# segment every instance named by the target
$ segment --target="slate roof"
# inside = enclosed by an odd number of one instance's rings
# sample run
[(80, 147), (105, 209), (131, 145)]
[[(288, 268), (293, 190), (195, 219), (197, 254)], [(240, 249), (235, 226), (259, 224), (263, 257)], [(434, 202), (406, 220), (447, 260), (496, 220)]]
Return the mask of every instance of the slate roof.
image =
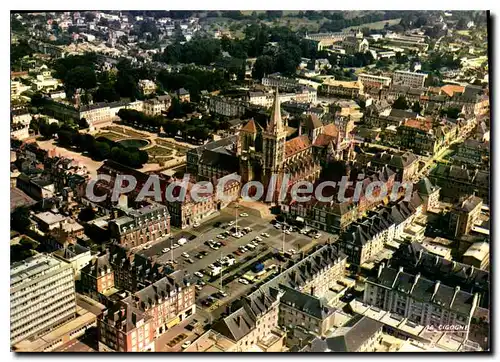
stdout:
[(334, 352), (355, 352), (367, 341), (374, 336), (375, 333), (382, 329), (383, 323), (362, 315), (357, 315), (350, 320), (343, 327), (338, 329), (335, 334), (339, 334), (326, 339), (327, 351)]
[(409, 151), (403, 152), (391, 153), (384, 151), (374, 155), (371, 162), (382, 164), (384, 164), (397, 169), (405, 168), (406, 167), (417, 161), (417, 157), (413, 153)]
[(323, 125), (321, 121), (318, 116), (314, 114), (309, 114), (305, 119), (305, 125), (307, 128), (307, 129), (311, 130), (323, 127)]
[(336, 309), (329, 307), (324, 299), (320, 299), (312, 295), (304, 293), (284, 285), (280, 285), (280, 289), (284, 291), (284, 293), (280, 300), (280, 302), (299, 310), (311, 316), (322, 320), (332, 314)]
[(369, 277), (367, 282), (377, 284), (394, 290), (398, 290), (400, 293), (407, 294), (420, 301), (429, 301), (442, 307), (454, 310), (460, 313), (467, 314), (471, 311), (474, 295), (462, 290), (458, 287), (455, 288), (447, 285), (438, 280), (430, 280), (425, 278), (420, 275), (415, 275), (405, 272), (402, 267), (398, 270), (388, 267), (383, 267), (378, 277)]
[(485, 271), (460, 262), (451, 261), (430, 253), (422, 247), (420, 243), (414, 242), (410, 244), (401, 244), (391, 260), (391, 266), (396, 267), (404, 267), (407, 271), (415, 274), (420, 273), (426, 278), (430, 280), (441, 280), (444, 284), (456, 286), (460, 286), (461, 289), (470, 293), (476, 292), (487, 293), (489, 290), (489, 273)]
[(417, 190), (420, 195), (426, 195), (426, 196), (430, 195), (434, 192), (440, 188), (436, 186), (431, 183), (431, 181), (426, 177), (422, 177), (424, 178), (420, 179), (416, 186), (417, 186)]

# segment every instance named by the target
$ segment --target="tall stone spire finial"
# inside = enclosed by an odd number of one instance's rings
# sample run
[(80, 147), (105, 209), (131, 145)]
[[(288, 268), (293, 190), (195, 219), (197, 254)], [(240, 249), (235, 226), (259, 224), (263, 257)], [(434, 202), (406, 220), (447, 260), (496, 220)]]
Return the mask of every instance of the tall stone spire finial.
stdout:
[(279, 96), (278, 87), (276, 87), (275, 95), (272, 108), (270, 117), (270, 121), (268, 124), (267, 128), (267, 132), (275, 134), (279, 133), (283, 131), (283, 121), (281, 115), (280, 103)]

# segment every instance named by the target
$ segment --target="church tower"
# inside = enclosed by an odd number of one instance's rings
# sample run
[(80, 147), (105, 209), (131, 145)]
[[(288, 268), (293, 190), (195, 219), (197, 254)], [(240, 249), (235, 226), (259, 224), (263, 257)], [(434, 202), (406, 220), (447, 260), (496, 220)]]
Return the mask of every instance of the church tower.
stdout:
[(263, 165), (264, 171), (270, 178), (270, 174), (281, 171), (285, 160), (285, 146), (287, 131), (286, 123), (283, 120), (281, 114), (280, 103), (278, 89), (276, 89), (275, 96), (272, 108), (270, 119), (264, 132), (263, 133)]

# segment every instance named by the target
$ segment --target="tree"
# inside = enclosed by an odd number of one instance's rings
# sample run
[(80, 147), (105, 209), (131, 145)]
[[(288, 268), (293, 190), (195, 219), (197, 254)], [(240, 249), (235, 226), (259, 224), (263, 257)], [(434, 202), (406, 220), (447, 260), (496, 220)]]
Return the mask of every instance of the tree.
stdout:
[(396, 101), (394, 101), (392, 108), (404, 110), (408, 109), (409, 107), (405, 97), (404, 96), (400, 96)]
[(420, 105), (419, 101), (417, 101), (413, 104), (412, 109), (412, 111), (418, 114), (420, 114), (422, 110), (422, 106)]
[(83, 209), (79, 212), (78, 219), (84, 222), (87, 222), (92, 220), (95, 218), (96, 214), (92, 207), (87, 207)]
[(89, 128), (89, 125), (85, 118), (80, 118), (82, 119), (78, 120), (78, 125), (80, 129), (84, 129)]
[(26, 231), (31, 224), (31, 222), (29, 218), (29, 210), (27, 207), (21, 206), (19, 207), (18, 207), (12, 212), (11, 217), (11, 228), (16, 230), (20, 232), (22, 232)]
[(95, 87), (97, 83), (96, 78), (95, 72), (92, 68), (84, 66), (78, 66), (73, 69), (69, 70), (64, 80), (64, 84), (71, 94), (77, 89), (81, 89), (88, 90)]
[(257, 58), (253, 68), (252, 74), (252, 78), (257, 79), (262, 79), (266, 74), (270, 74), (275, 72), (276, 66), (274, 59), (270, 56), (264, 55)]

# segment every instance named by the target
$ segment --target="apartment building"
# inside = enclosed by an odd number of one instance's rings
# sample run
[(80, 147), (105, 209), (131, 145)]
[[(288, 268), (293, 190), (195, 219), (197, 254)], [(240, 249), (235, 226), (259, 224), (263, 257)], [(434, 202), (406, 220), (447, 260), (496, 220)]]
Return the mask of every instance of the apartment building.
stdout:
[(324, 339), (317, 338), (312, 341), (309, 351), (314, 352), (375, 352), (380, 345), (382, 338), (383, 323), (362, 315), (359, 313), (339, 328), (335, 330), (333, 334)]
[(139, 79), (138, 86), (139, 88), (144, 95), (148, 95), (154, 93), (156, 90), (156, 86), (155, 82), (148, 79), (141, 79), (140, 81)]
[(483, 205), (482, 199), (471, 194), (469, 197), (459, 203), (455, 204), (450, 214), (449, 229), (454, 237), (459, 237), (467, 234), (471, 231), (475, 224), (478, 220), (481, 213), (481, 209)]
[(457, 201), (462, 197), (474, 194), (478, 197), (482, 198), (485, 203), (488, 204), (490, 197), (490, 175), (488, 170), (476, 169), (468, 169), (464, 166), (447, 165), (443, 164), (439, 164), (429, 172), (429, 178), (433, 183), (441, 187), (440, 195), (446, 201)]
[(431, 325), (437, 328), (441, 325), (449, 325), (460, 326), (461, 330), (457, 332), (450, 331), (449, 333), (455, 334), (463, 339), (467, 339), (472, 317), (478, 305), (478, 294), (473, 294), (463, 291), (458, 287), (452, 287), (444, 284), (437, 280), (430, 280), (423, 277), (419, 274), (413, 275), (405, 272), (403, 268), (396, 269), (385, 267), (382, 263), (376, 277), (367, 278), (363, 301), (366, 303), (386, 311), (394, 313), (420, 325)]
[(416, 185), (417, 192), (422, 199), (422, 211), (425, 213), (430, 210), (434, 210), (439, 207), (440, 187), (433, 185), (431, 181), (426, 177), (421, 178)]
[(339, 81), (331, 79), (326, 79), (319, 88), (320, 93), (333, 96), (338, 96), (353, 99), (357, 98), (359, 96), (360, 88), (360, 83), (357, 81)]
[(152, 116), (157, 115), (161, 115), (163, 112), (167, 112), (171, 105), (171, 99), (170, 95), (162, 95), (151, 99), (145, 100), (143, 103), (143, 111), (148, 115)]
[(196, 309), (195, 300), (195, 287), (187, 280), (167, 276), (136, 292), (132, 295), (120, 301), (104, 312), (98, 321), (99, 351), (154, 351), (154, 341), (166, 331), (195, 313)]
[(391, 153), (386, 151), (375, 154), (371, 160), (371, 165), (387, 166), (396, 173), (396, 180), (404, 182), (410, 181), (418, 170), (418, 159), (413, 153), (408, 151), (404, 152)]
[(75, 317), (76, 309), (74, 274), (71, 264), (66, 263), (51, 256), (43, 254), (38, 254), (25, 260), (11, 265), (10, 276), (10, 341), (12, 345), (31, 337), (36, 338)]
[(391, 204), (377, 211), (368, 212), (368, 215), (359, 221), (352, 223), (344, 233), (339, 242), (343, 251), (348, 257), (349, 262), (354, 264), (360, 266), (374, 258), (379, 253), (383, 250), (386, 243), (395, 239), (400, 240), (405, 229), (422, 210), (421, 204), (421, 200), (418, 193), (414, 192), (409, 201), (402, 200)]
[(282, 76), (278, 73), (274, 73), (276, 74), (271, 74), (262, 78), (262, 83), (264, 86), (276, 88), (277, 87), (283, 89), (295, 89), (298, 85), (299, 84), (297, 80), (293, 78), (290, 78)]
[(392, 80), (392, 84), (397, 85), (401, 85), (408, 86), (412, 88), (423, 88), (425, 84), (425, 81), (428, 75), (424, 73), (397, 70), (393, 73)]
[(467, 264), (445, 259), (436, 255), (429, 253), (419, 242), (404, 243), (397, 249), (390, 261), (390, 267), (395, 268), (403, 267), (406, 272), (414, 275), (419, 274), (430, 280), (440, 280), (443, 284), (450, 285), (459, 286), (461, 290), (471, 294), (478, 293), (479, 297), (478, 305), (483, 308), (488, 308), (490, 299), (489, 298), (490, 277), (488, 272)]
[(166, 206), (152, 202), (137, 208), (123, 207), (119, 207), (115, 209), (120, 216), (116, 218), (109, 223), (110, 236), (116, 240), (122, 246), (133, 248), (164, 238), (170, 234), (170, 215)]
[(109, 255), (105, 254), (92, 258), (88, 264), (81, 270), (81, 290), (87, 295), (96, 300), (100, 300), (99, 294), (103, 294), (109, 290), (115, 287), (114, 272), (109, 262)]
[(358, 82), (365, 88), (379, 88), (386, 87), (390, 86), (392, 79), (388, 77), (382, 76), (373, 75), (364, 73), (358, 75)]
[(489, 267), (490, 263), (490, 246), (488, 242), (478, 242), (471, 245), (466, 251), (463, 255), (462, 259), (463, 263), (473, 266), (479, 269), (485, 270)]
[(240, 101), (220, 96), (221, 97), (214, 97), (210, 98), (209, 103), (209, 109), (211, 113), (219, 114), (224, 116), (231, 117), (240, 117), (244, 115), (246, 111), (246, 104)]
[(71, 264), (74, 270), (75, 274), (75, 280), (80, 280), (81, 276), (81, 270), (87, 266), (92, 260), (91, 250), (85, 247), (78, 244), (70, 244), (65, 247), (54, 252), (53, 256), (67, 263)]
[(301, 292), (287, 286), (281, 285), (280, 288), (284, 293), (280, 300), (279, 317), (278, 325), (291, 329), (299, 327), (310, 333), (320, 336), (325, 335), (334, 325), (335, 313), (336, 309), (328, 306), (325, 299), (319, 298), (309, 294)]

